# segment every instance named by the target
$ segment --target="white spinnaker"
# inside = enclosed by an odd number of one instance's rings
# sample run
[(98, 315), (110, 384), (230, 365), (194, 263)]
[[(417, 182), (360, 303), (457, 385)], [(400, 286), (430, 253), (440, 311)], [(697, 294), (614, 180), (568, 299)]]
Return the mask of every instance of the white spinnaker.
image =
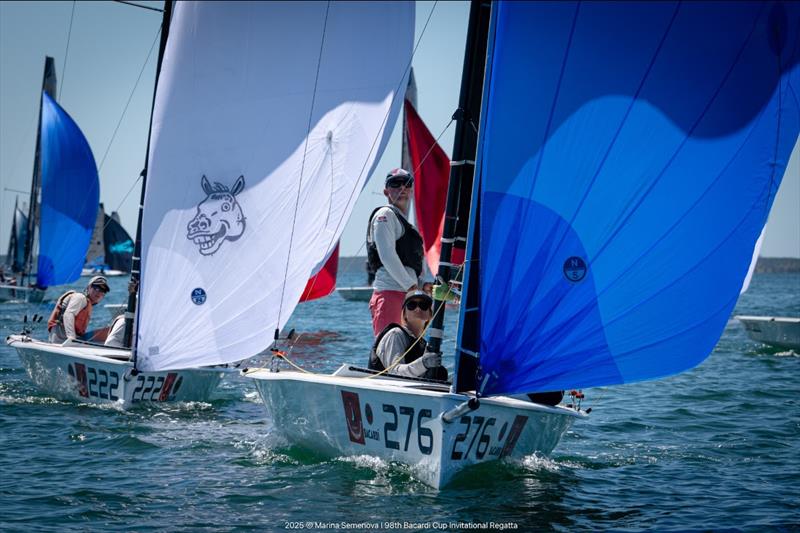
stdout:
[[(237, 361), (260, 352), (272, 342), (275, 328), (283, 326), (291, 315), (314, 268), (335, 246), (363, 186), (383, 150), (400, 111), (413, 44), (414, 7), (412, 2), (197, 2), (176, 2), (156, 96), (142, 231), (142, 272), (137, 343), (138, 366), (144, 370), (173, 369)], [(236, 216), (239, 207), (244, 218), (244, 231)]]

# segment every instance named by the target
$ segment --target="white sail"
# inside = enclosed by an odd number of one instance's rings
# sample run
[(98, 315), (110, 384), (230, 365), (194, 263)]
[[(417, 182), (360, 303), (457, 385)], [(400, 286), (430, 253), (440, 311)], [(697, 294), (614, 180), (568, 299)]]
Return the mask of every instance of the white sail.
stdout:
[(385, 145), (400, 110), (413, 43), (414, 8), (411, 2), (286, 2), (176, 2), (156, 95), (142, 230), (142, 274), (137, 339), (139, 367), (144, 370), (171, 369), (236, 361), (260, 352), (271, 343), (275, 327), (282, 327), (290, 316), (315, 265), (321, 262), (335, 245), (356, 200)]

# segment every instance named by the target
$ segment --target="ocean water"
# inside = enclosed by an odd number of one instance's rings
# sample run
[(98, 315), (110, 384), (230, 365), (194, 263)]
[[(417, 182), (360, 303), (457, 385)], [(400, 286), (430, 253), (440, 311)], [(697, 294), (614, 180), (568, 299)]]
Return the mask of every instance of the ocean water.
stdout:
[[(744, 531), (800, 531), (800, 353), (769, 348), (750, 341), (737, 321), (731, 318), (713, 354), (698, 368), (664, 380), (586, 391), (584, 406), (594, 408), (588, 419), (576, 422), (550, 457), (531, 456), (521, 465), (488, 464), (466, 472), (450, 486), (437, 492), (416, 480), (408, 468), (369, 457), (326, 459), (289, 446), (274, 435), (256, 391), (248, 380), (235, 376), (225, 378), (212, 402), (123, 411), (55, 400), (34, 389), (12, 348), (0, 345), (0, 531), (175, 531), (400, 530), (404, 531), (461, 530), (575, 531), (579, 530)], [(290, 323), (301, 335), (291, 358), (309, 371), (331, 371), (343, 362), (365, 362), (372, 338), (367, 303), (346, 302), (334, 294), (325, 300), (299, 305)], [(759, 274), (738, 304), (735, 313), (800, 316), (800, 274)], [(48, 314), (49, 305), (0, 304), (0, 329), (4, 336), (21, 331), (23, 315)], [(126, 279), (112, 279), (112, 291), (105, 303), (123, 302)], [(98, 307), (92, 325), (101, 326), (110, 318)], [(341, 285), (360, 284), (362, 275), (343, 275)], [(450, 333), (455, 326), (453, 312), (447, 322)]]

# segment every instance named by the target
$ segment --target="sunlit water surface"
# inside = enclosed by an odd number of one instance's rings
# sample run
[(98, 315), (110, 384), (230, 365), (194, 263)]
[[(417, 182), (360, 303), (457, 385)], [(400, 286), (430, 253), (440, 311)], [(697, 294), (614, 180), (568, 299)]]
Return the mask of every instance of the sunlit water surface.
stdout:
[[(751, 342), (732, 317), (717, 348), (702, 365), (684, 374), (659, 381), (585, 391), (592, 414), (572, 427), (550, 458), (531, 456), (521, 465), (488, 464), (466, 472), (452, 485), (438, 492), (417, 481), (407, 467), (368, 457), (327, 459), (290, 447), (273, 435), (254, 385), (239, 376), (226, 377), (211, 402), (124, 411), (55, 400), (34, 389), (12, 348), (0, 345), (0, 531), (199, 530), (227, 531), (248, 528), (273, 532), (308, 526), (392, 528), (409, 530), (495, 523), (523, 531), (624, 530), (797, 530), (800, 519), (798, 484), (800, 478), (800, 355)], [(347, 302), (334, 294), (325, 300), (299, 305), (290, 323), (302, 336), (291, 357), (311, 371), (331, 371), (343, 362), (365, 363), (372, 339), (367, 304)], [(735, 313), (800, 316), (800, 274), (760, 274), (740, 300)], [(24, 314), (49, 314), (49, 305), (0, 304), (0, 326), (3, 336), (21, 331)], [(114, 278), (107, 303), (120, 303), (124, 299), (126, 279)], [(343, 275), (341, 285), (360, 285), (362, 275)], [(92, 325), (101, 327), (109, 316), (97, 308)], [(448, 319), (448, 332), (455, 332), (453, 312)]]

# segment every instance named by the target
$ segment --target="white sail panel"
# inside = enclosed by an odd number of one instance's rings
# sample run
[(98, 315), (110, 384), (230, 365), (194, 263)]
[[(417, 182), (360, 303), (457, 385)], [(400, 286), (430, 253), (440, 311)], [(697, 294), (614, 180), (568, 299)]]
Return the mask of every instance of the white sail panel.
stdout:
[(414, 3), (178, 2), (175, 6), (155, 101), (142, 234), (142, 271), (137, 340), (138, 365), (143, 370), (172, 369), (236, 361), (258, 353), (272, 342), (274, 330), (287, 322), (313, 270), (334, 247), (357, 198), (384, 147), (399, 112), (412, 50), (414, 26)]

